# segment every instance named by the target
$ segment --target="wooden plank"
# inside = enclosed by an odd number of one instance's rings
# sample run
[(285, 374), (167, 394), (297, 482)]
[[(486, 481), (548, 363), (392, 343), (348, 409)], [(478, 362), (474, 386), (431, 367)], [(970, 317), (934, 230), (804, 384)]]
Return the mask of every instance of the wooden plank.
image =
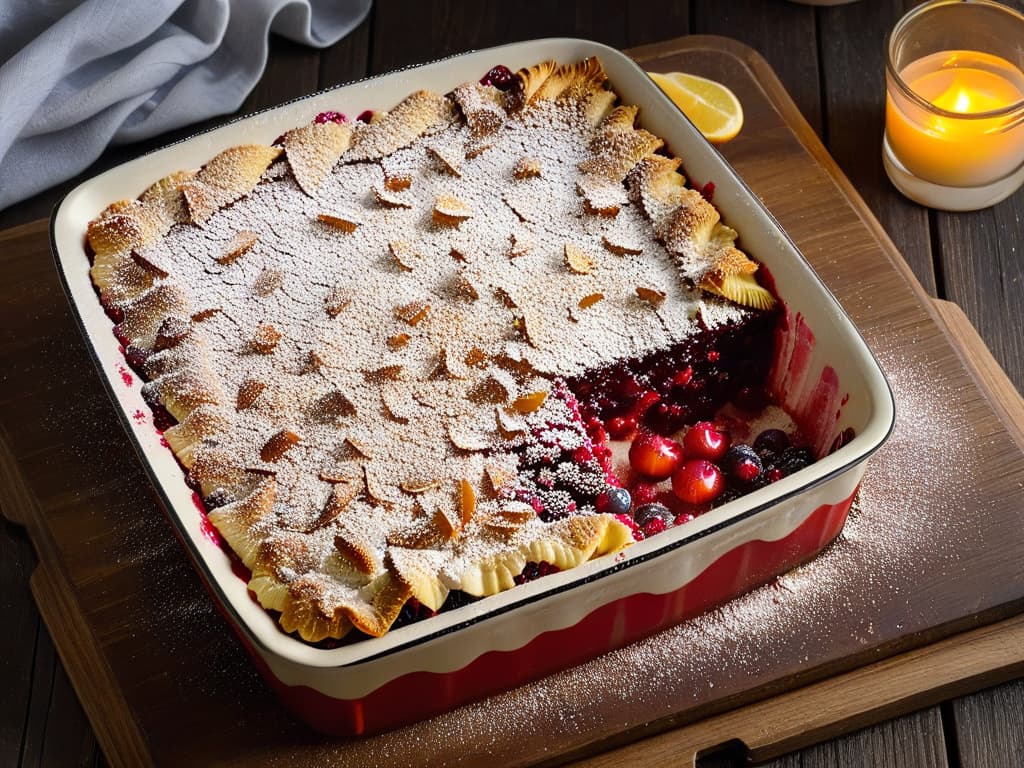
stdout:
[(643, 3), (628, 3), (626, 21), (626, 43), (630, 48), (688, 34), (691, 30), (690, 19), (693, 7), (692, 3), (685, 0), (653, 0)]
[(334, 45), (321, 51), (318, 78), (318, 88), (323, 89), (346, 83), (366, 76), (369, 72), (369, 57), (373, 9), (363, 23), (345, 38)]
[(320, 62), (320, 52), (316, 49), (305, 46), (272, 34), (269, 41), (269, 54), (266, 67), (259, 80), (238, 110), (238, 114), (242, 115), (277, 105), (285, 101), (316, 91), (318, 85)]
[[(827, 127), (825, 142), (835, 160), (885, 229), (927, 292), (935, 296), (936, 286), (927, 210), (903, 197), (890, 183), (881, 164), (881, 144), (884, 127), (885, 62), (884, 41), (889, 30), (912, 3), (907, 0), (880, 0), (870, 3), (859, 3), (819, 9), (821, 58)], [(849, 34), (850, 29), (856, 29), (858, 34)]]
[[(966, 686), (973, 690), (984, 686), (998, 668), (998, 676), (1011, 677), (1024, 673), (1024, 616), (1017, 616), (1004, 622), (972, 631), (752, 705), (664, 733), (574, 763), (575, 768), (610, 768), (621, 765), (668, 766), (693, 765), (698, 754), (737, 739), (745, 746), (752, 761), (766, 760), (799, 747), (855, 731), (867, 724), (890, 718), (900, 712), (938, 703)], [(887, 749), (869, 753), (872, 759), (881, 754), (892, 760), (889, 765), (945, 765), (941, 730), (934, 710), (929, 715), (931, 737), (914, 733), (912, 718), (899, 725), (888, 723), (874, 734), (863, 733), (848, 743), (827, 745), (805, 764), (855, 765), (854, 756), (880, 738), (892, 741)], [(915, 754), (930, 762), (917, 763)], [(906, 740), (918, 741), (908, 749)], [(925, 685), (926, 678), (936, 686)]]
[(951, 701), (955, 724), (955, 739), (960, 768), (999, 768), (1024, 765), (1024, 680)]

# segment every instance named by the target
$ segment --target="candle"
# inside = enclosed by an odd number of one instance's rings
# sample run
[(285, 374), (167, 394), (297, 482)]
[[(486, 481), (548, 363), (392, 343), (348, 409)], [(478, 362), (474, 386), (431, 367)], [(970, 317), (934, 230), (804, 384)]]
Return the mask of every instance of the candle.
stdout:
[(887, 96), (886, 137), (894, 154), (909, 172), (924, 180), (951, 187), (974, 187), (994, 182), (1024, 164), (1024, 132), (1003, 114), (1007, 109), (1024, 102), (1024, 73), (1005, 59), (987, 53), (968, 51), (939, 51), (912, 62), (900, 72), (900, 77), (912, 92), (929, 104), (930, 108), (890, 88)]

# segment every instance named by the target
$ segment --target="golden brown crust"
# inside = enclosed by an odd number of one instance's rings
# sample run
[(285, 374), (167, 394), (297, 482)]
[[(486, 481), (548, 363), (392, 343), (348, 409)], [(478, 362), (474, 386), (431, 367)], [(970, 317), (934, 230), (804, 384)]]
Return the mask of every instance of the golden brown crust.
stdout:
[(251, 144), (230, 148), (220, 153), (198, 171), (194, 177), (180, 185), (192, 224), (202, 224), (217, 210), (251, 192), (266, 169), (282, 152), (282, 148)]
[(354, 132), (351, 141), (351, 147), (343, 157), (346, 162), (376, 160), (407, 146), (422, 135), (434, 132), (451, 123), (455, 117), (454, 105), (445, 97), (429, 91), (423, 90), (413, 93), (379, 120)]
[(288, 132), (283, 137), (284, 150), (290, 167), (300, 188), (311, 197), (315, 196), (323, 182), (341, 156), (350, 146), (352, 130), (348, 124), (340, 124), (332, 122), (320, 123), (314, 122)]

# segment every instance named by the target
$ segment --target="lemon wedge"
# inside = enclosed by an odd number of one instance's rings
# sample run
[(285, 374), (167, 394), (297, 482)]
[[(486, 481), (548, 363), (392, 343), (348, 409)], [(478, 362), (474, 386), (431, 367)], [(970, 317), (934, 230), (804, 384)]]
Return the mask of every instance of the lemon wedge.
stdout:
[(718, 82), (682, 72), (660, 73), (647, 72), (650, 77), (683, 112), (711, 143), (723, 143), (735, 137), (743, 126), (743, 110), (737, 97), (730, 89)]

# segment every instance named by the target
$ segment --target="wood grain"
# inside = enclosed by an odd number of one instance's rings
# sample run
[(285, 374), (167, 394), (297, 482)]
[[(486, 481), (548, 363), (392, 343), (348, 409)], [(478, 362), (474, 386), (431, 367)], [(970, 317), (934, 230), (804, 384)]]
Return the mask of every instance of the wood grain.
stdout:
[(976, 695), (956, 699), (951, 703), (955, 719), (955, 736), (961, 768), (995, 768), (1024, 765), (1024, 731), (1019, 724), (1024, 721), (1024, 686), (1019, 684), (984, 691)]

